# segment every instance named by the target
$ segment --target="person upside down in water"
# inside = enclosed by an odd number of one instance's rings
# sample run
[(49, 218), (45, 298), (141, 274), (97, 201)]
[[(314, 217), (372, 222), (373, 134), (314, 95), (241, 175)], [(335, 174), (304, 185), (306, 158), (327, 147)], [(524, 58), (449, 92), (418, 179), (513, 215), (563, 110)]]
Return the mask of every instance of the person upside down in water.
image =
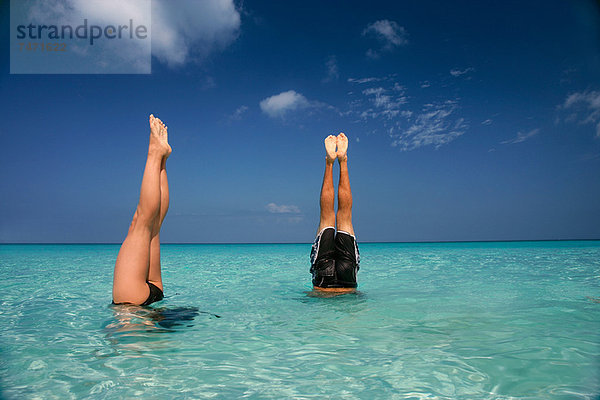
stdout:
[[(326, 153), (326, 165), (320, 195), (320, 219), (316, 237), (311, 250), (311, 267), (312, 281), (314, 289), (323, 291), (344, 292), (355, 291), (357, 285), (356, 276), (359, 269), (360, 257), (352, 223), (352, 196), (349, 179), (347, 154), (348, 139), (343, 132), (336, 136), (330, 135), (324, 140)], [(333, 166), (337, 158), (340, 169), (338, 189), (338, 205), (337, 216), (334, 208), (335, 192), (333, 180)]]
[(163, 299), (163, 285), (161, 275), (160, 250), (160, 230), (169, 206), (169, 192), (166, 169), (166, 162), (172, 150), (168, 142), (167, 128), (159, 119), (150, 114), (150, 134), (148, 152), (140, 192), (140, 198), (127, 235), (119, 251), (115, 265), (114, 271), (112, 296), (114, 304), (124, 304), (147, 305)]

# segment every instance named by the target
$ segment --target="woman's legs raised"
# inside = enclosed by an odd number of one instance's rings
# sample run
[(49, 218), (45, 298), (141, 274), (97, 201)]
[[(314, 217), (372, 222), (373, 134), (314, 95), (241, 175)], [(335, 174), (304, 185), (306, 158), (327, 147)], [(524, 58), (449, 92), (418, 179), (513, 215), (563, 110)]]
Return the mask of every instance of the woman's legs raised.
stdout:
[(167, 142), (166, 129), (160, 120), (151, 115), (150, 120), (151, 133), (150, 134), (148, 154), (143, 176), (139, 202), (127, 236), (122, 245), (115, 264), (113, 284), (113, 302), (118, 303), (142, 304), (147, 298), (149, 294), (149, 289), (146, 283), (149, 274), (150, 260), (150, 247), (153, 231), (160, 216), (161, 192), (161, 168), (163, 158), (169, 154), (171, 149)]
[(156, 219), (153, 229), (150, 245), (150, 255), (149, 268), (147, 280), (158, 287), (163, 290), (161, 274), (160, 251), (160, 230), (163, 222), (168, 210), (169, 204), (169, 192), (166, 168), (166, 162), (167, 156), (165, 156), (162, 161), (160, 176), (161, 199), (160, 206), (159, 218)]

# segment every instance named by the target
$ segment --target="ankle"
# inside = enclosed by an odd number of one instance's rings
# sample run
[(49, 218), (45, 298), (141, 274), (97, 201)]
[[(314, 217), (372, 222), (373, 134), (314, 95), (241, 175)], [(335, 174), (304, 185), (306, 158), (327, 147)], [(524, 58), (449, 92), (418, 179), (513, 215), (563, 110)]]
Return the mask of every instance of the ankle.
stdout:
[(152, 146), (150, 146), (148, 150), (148, 158), (155, 159), (157, 159), (162, 165), (164, 156), (165, 155), (163, 150)]

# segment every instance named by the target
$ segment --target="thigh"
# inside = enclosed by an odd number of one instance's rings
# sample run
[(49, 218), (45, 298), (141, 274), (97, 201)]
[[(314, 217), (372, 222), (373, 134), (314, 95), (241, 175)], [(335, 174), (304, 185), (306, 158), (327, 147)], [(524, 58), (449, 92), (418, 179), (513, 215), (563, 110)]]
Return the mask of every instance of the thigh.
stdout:
[(115, 265), (113, 287), (113, 301), (116, 303), (126, 303), (141, 304), (146, 300), (149, 294), (149, 289), (146, 282), (149, 268), (150, 250), (150, 230), (143, 228), (141, 229), (133, 227), (127, 236), (120, 249)]
[(352, 221), (352, 215), (351, 210), (338, 210), (337, 217), (337, 228), (338, 232), (345, 232), (353, 236), (354, 232)]
[(336, 260), (342, 261), (346, 261), (358, 264), (360, 263), (360, 257), (356, 240), (355, 236), (339, 230), (335, 236), (335, 254)]
[(360, 257), (355, 237), (347, 233), (338, 231), (335, 238), (335, 263), (336, 275), (338, 283), (345, 287), (356, 287), (356, 277), (359, 267)]
[(311, 272), (313, 276), (313, 283), (317, 286), (323, 283), (320, 278), (327, 277), (334, 277), (335, 273), (335, 241), (335, 229), (330, 227), (319, 232), (313, 244), (311, 251)]

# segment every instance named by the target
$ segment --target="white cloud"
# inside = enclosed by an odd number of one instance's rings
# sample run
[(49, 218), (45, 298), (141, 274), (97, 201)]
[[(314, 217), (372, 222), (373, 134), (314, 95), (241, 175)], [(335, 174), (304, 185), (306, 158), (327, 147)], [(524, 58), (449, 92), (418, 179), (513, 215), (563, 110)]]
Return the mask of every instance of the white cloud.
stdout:
[(379, 52), (372, 49), (368, 49), (366, 53), (367, 58), (376, 59), (380, 58), (380, 54)]
[(88, 19), (90, 24), (103, 23), (108, 23), (121, 20), (123, 15), (136, 20), (143, 20), (146, 14), (145, 10), (149, 3), (144, 0), (137, 0), (125, 2), (114, 0), (45, 0), (43, 1), (34, 1), (29, 11), (29, 15), (34, 19), (41, 20), (45, 17), (67, 23), (82, 23), (84, 18)]
[(395, 91), (403, 92), (407, 89), (405, 87), (401, 85), (396, 82), (394, 82), (394, 85), (392, 89)]
[(298, 206), (294, 205), (278, 205), (274, 203), (270, 203), (266, 205), (266, 209), (271, 213), (278, 214), (299, 214), (300, 210)]
[(403, 151), (413, 150), (419, 147), (431, 145), (437, 148), (451, 141), (465, 133), (467, 126), (463, 118), (454, 118), (454, 115), (458, 108), (456, 101), (449, 100), (440, 104), (426, 104), (421, 111), (412, 122), (409, 128), (398, 133), (390, 132), (390, 135), (394, 140), (391, 145), (399, 147)]
[(429, 81), (425, 81), (421, 83), (420, 87), (423, 88), (427, 88), (431, 86), (431, 83)]
[(260, 103), (261, 110), (271, 117), (274, 118), (283, 116), (288, 112), (293, 110), (305, 108), (310, 106), (310, 102), (301, 94), (293, 90), (290, 90), (276, 95), (271, 96), (262, 100)]
[(476, 70), (472, 67), (469, 67), (462, 70), (456, 68), (451, 70), (450, 73), (451, 75), (455, 77), (459, 77), (461, 76), (469, 73), (474, 71)]
[(343, 115), (351, 115), (357, 117), (356, 122), (364, 122), (367, 129), (386, 132), (392, 140), (392, 146), (398, 147), (403, 151), (409, 151), (420, 147), (429, 145), (438, 148), (464, 134), (468, 128), (467, 122), (457, 114), (460, 108), (457, 100), (450, 100), (426, 104), (416, 109), (410, 104), (411, 98), (407, 93), (407, 89), (397, 81), (396, 75), (389, 75), (381, 78), (348, 79), (350, 83), (365, 85), (360, 91), (350, 93), (349, 111)]
[(371, 88), (363, 90), (363, 94), (368, 95), (372, 95), (381, 96), (385, 91), (385, 89), (381, 87), (376, 87), (378, 88)]
[(487, 119), (483, 121), (482, 120), (481, 124), (486, 126), (491, 125), (493, 121), (491, 119)]
[[(240, 15), (232, 0), (179, 0), (175, 3), (170, 0), (152, 0), (152, 54), (161, 61), (171, 66), (179, 66), (191, 60), (202, 61), (211, 53), (224, 48), (237, 38), (240, 26)], [(30, 14), (43, 19), (47, 16), (68, 23), (81, 20), (85, 18), (96, 23), (113, 23), (121, 20), (124, 14), (134, 19), (142, 15), (149, 1), (93, 0), (45, 0), (36, 3)], [(125, 57), (132, 50), (124, 47), (123, 56)]]
[(205, 90), (212, 89), (217, 87), (217, 84), (214, 78), (210, 76), (205, 76), (200, 79), (200, 87)]
[(393, 118), (402, 112), (402, 105), (406, 103), (407, 99), (401, 86), (394, 86), (393, 90), (401, 93), (397, 94), (382, 87), (370, 88), (363, 90), (362, 92), (376, 108), (368, 111), (363, 116), (374, 118), (381, 116), (385, 116), (387, 118)]
[[(34, 0), (22, 5), (26, 8), (30, 19), (44, 25), (64, 25), (79, 26), (87, 19), (89, 25), (118, 25), (127, 22), (131, 19), (141, 25), (150, 26), (150, 3), (146, 0), (133, 0), (125, 2), (117, 0)], [(112, 70), (116, 66), (128, 64), (134, 71), (148, 73), (150, 68), (150, 50), (148, 41), (113, 41), (99, 40), (94, 43), (94, 51), (90, 51), (89, 46), (81, 45), (75, 41), (68, 44), (70, 51), (87, 59), (89, 57), (96, 66)], [(152, 40), (150, 31), (147, 36)]]
[(398, 25), (395, 21), (385, 20), (380, 20), (370, 24), (363, 30), (362, 34), (363, 36), (374, 35), (382, 45), (380, 50), (369, 49), (367, 52), (367, 56), (371, 58), (378, 58), (381, 51), (390, 51), (397, 47), (406, 45), (409, 43), (408, 38), (408, 34), (405, 28)]
[(584, 92), (577, 92), (570, 94), (559, 108), (573, 112), (566, 120), (577, 120), (582, 124), (595, 124), (595, 136), (600, 138), (600, 91), (586, 91)]
[(338, 80), (339, 76), (339, 69), (337, 61), (337, 56), (333, 55), (328, 58), (328, 59), (326, 63), (327, 71), (327, 77), (322, 80), (325, 82), (329, 82)]
[[(403, 108), (403, 105), (407, 103), (407, 98), (404, 87), (396, 82), (392, 82), (391, 87), (388, 83), (387, 87), (380, 86), (376, 87), (370, 87), (362, 90), (361, 93), (367, 101), (365, 105), (363, 101), (358, 101), (353, 104), (356, 108), (362, 109), (358, 114), (361, 119), (377, 119), (382, 117), (389, 120), (397, 117), (400, 115), (405, 117), (410, 116), (411, 112)], [(392, 76), (384, 79), (378, 78), (349, 79), (348, 82), (361, 84), (381, 81), (392, 80)]]
[(246, 105), (241, 105), (243, 106), (238, 107), (230, 117), (230, 119), (235, 120), (239, 120), (241, 119), (243, 114), (249, 109)]
[(348, 78), (348, 82), (353, 83), (363, 84), (366, 83), (378, 81), (380, 80), (380, 78), (370, 77), (366, 78)]
[(540, 131), (539, 127), (528, 132), (522, 133), (524, 132), (518, 132), (516, 137), (512, 139), (506, 140), (501, 142), (501, 144), (514, 144), (523, 142), (528, 139), (536, 135), (540, 132)]
[(391, 48), (408, 44), (407, 33), (404, 27), (399, 26), (395, 21), (385, 20), (380, 20), (368, 25), (363, 31), (363, 35), (365, 35), (373, 33), (379, 40), (383, 42), (384, 47), (389, 47)]
[(578, 72), (576, 68), (570, 67), (563, 71), (562, 70), (560, 82), (562, 84), (567, 84), (571, 83), (573, 78), (575, 77), (577, 72)]
[(171, 66), (181, 65), (190, 60), (203, 61), (210, 53), (223, 49), (237, 38), (241, 22), (239, 13), (235, 6), (233, 0), (178, 0), (175, 4), (170, 0), (152, 0), (152, 13), (153, 17), (152, 26), (152, 44), (153, 54), (160, 60)]

